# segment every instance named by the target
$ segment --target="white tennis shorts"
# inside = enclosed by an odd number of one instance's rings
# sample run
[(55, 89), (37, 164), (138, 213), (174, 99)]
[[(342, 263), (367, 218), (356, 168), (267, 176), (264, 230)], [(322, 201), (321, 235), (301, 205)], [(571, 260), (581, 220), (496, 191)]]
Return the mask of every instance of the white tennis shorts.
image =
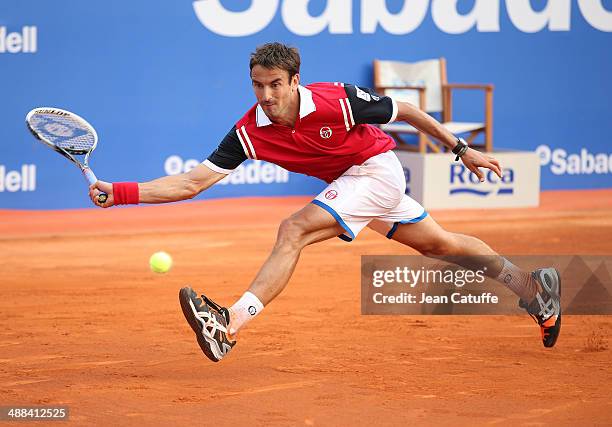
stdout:
[(339, 236), (342, 240), (351, 241), (367, 226), (391, 239), (399, 224), (414, 223), (421, 221), (428, 215), (425, 209), (417, 202), (405, 194), (406, 184), (403, 168), (394, 152), (389, 151), (375, 156), (367, 160), (363, 164), (354, 166), (349, 169), (325, 188), (312, 202), (329, 212), (344, 229), (345, 233)]

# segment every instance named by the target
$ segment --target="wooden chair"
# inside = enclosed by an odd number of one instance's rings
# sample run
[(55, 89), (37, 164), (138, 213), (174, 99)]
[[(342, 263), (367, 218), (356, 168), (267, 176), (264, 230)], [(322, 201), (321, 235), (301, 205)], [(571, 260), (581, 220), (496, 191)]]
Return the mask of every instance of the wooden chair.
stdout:
[[(494, 86), (490, 84), (451, 84), (447, 83), (446, 62), (444, 58), (439, 58), (412, 63), (393, 61), (374, 60), (374, 86), (378, 93), (390, 96), (399, 101), (409, 102), (429, 113), (441, 113), (441, 120), (444, 126), (455, 135), (469, 134), (465, 138), (469, 145), (488, 152), (493, 150), (493, 92)], [(483, 90), (485, 95), (484, 122), (480, 123), (453, 121), (452, 91), (460, 89), (477, 90)], [(426, 135), (407, 123), (400, 122), (380, 126), (383, 130), (391, 135), (398, 143), (398, 149), (423, 152), (431, 151), (438, 152), (445, 149), (440, 144), (430, 139)], [(407, 144), (399, 135), (408, 134), (418, 135), (418, 145)], [(484, 144), (474, 144), (474, 140), (480, 133), (484, 133)]]

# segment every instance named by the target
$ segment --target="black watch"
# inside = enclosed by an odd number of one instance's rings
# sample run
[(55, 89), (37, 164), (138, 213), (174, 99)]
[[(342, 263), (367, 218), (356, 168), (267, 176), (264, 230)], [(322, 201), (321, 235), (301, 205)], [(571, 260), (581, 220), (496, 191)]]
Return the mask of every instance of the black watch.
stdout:
[(455, 161), (458, 161), (462, 155), (463, 156), (466, 153), (468, 149), (468, 145), (463, 138), (457, 138), (457, 142), (456, 146), (452, 149), (452, 153), (456, 155)]

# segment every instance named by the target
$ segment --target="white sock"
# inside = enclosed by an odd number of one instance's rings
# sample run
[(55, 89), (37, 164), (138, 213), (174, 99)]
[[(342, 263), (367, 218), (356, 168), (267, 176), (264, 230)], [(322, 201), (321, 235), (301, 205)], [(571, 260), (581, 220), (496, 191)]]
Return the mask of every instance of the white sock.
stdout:
[(523, 300), (528, 303), (532, 301), (535, 297), (537, 292), (537, 285), (531, 276), (531, 274), (519, 268), (506, 259), (504, 257), (504, 264), (502, 269), (496, 280), (511, 290)]
[(260, 300), (253, 293), (246, 291), (237, 302), (230, 307), (230, 334), (233, 335), (237, 333), (239, 329), (245, 325), (249, 321), (260, 313), (264, 307)]

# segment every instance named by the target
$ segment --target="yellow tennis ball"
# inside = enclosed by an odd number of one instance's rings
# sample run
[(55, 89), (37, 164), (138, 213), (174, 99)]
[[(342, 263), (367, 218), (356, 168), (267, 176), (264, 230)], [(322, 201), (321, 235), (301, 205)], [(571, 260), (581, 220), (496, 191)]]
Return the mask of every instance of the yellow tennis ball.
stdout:
[(149, 261), (151, 270), (156, 273), (167, 273), (172, 266), (172, 257), (168, 253), (161, 251), (155, 253), (151, 256)]

